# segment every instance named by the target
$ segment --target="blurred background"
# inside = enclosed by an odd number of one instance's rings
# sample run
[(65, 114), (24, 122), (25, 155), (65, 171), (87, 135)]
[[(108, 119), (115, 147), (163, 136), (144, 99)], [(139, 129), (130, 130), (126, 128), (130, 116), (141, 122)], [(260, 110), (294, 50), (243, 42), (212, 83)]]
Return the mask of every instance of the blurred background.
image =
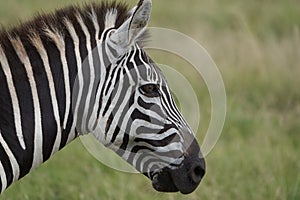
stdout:
[[(169, 28), (179, 31), (193, 38), (205, 47), (219, 68), (224, 80), (227, 96), (227, 115), (225, 125), (221, 137), (213, 150), (207, 157), (207, 174), (196, 191), (189, 195), (156, 193), (152, 188), (151, 183), (145, 176), (138, 174), (128, 174), (116, 171), (107, 167), (96, 160), (85, 150), (79, 140), (73, 142), (36, 170), (12, 186), (2, 195), (0, 199), (159, 199), (210, 199), (221, 199), (225, 200), (240, 199), (292, 199), (300, 199), (300, 73), (300, 2), (296, 0), (254, 0), (250, 1), (242, 0), (219, 1), (215, 0), (194, 0), (184, 1), (180, 0), (164, 1), (153, 0), (153, 12), (150, 26)], [(21, 21), (29, 20), (38, 12), (50, 12), (56, 9), (69, 5), (77, 4), (82, 5), (83, 1), (77, 0), (12, 0), (6, 1), (0, 0), (0, 23), (5, 27), (15, 26)], [(185, 74), (191, 82), (198, 93), (199, 102), (201, 109), (201, 119), (200, 126), (197, 135), (201, 144), (208, 126), (210, 117), (210, 98), (206, 86), (201, 77), (197, 77), (188, 63), (172, 55), (164, 55), (158, 52), (150, 52), (154, 60), (173, 67)], [(128, 0), (128, 4), (133, 7), (137, 0)]]

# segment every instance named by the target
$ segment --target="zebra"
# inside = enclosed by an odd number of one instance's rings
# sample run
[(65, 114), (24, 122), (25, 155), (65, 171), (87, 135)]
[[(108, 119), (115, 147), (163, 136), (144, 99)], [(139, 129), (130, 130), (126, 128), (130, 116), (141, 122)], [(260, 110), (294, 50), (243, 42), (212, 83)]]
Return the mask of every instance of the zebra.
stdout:
[(143, 42), (148, 37), (146, 29), (150, 19), (152, 4), (151, 0), (141, 0), (131, 10), (125, 3), (110, 2), (94, 3), (81, 6), (72, 6), (60, 9), (50, 14), (40, 14), (30, 21), (22, 23), (14, 28), (0, 31), (0, 188), (1, 192), (47, 160), (54, 154), (80, 135), (93, 134), (98, 141), (114, 151), (126, 161), (151, 180), (153, 188), (160, 192), (179, 192), (186, 194), (193, 192), (197, 187), (205, 174), (205, 161), (193, 132), (177, 108), (166, 80), (159, 68), (146, 53), (143, 47)]

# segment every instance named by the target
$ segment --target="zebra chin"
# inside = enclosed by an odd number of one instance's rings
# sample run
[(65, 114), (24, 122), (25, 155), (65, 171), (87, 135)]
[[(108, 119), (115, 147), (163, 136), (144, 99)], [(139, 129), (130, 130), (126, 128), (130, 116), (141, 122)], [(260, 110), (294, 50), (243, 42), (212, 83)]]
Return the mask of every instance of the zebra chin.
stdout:
[(180, 192), (183, 194), (188, 194), (193, 192), (197, 188), (205, 174), (206, 165), (198, 144), (195, 139), (194, 139), (191, 145), (187, 150), (186, 155), (181, 165), (175, 169), (173, 168), (164, 167), (161, 171), (155, 174), (152, 179), (152, 185), (154, 189), (160, 192)]

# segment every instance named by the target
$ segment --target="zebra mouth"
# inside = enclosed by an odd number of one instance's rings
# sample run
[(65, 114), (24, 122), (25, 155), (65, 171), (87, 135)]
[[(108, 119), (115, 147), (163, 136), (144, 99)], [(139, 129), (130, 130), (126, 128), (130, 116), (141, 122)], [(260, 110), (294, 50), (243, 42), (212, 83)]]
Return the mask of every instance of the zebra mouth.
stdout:
[(159, 173), (155, 174), (152, 179), (152, 184), (154, 189), (160, 192), (179, 192), (183, 194), (188, 194), (193, 192), (197, 187), (200, 183), (205, 173), (205, 163), (204, 159), (192, 157), (189, 157), (184, 160), (182, 165), (175, 169), (171, 169), (166, 167), (162, 169)]
[(154, 189), (160, 192), (178, 192), (179, 190), (174, 183), (172, 178), (169, 172), (165, 170), (163, 170), (163, 171), (154, 175), (152, 181), (152, 185)]

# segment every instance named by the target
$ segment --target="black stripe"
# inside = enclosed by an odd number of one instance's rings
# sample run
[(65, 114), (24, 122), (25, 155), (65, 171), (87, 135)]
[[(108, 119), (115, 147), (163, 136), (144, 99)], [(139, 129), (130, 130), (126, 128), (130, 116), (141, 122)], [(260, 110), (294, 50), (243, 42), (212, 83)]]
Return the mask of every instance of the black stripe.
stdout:
[[(87, 40), (85, 35), (77, 19), (77, 11), (76, 13), (72, 13), (74, 14), (68, 17), (69, 21), (72, 25), (74, 28), (76, 34), (79, 40), (79, 48), (81, 59), (82, 64), (88, 54), (88, 52), (86, 46), (86, 40)], [(75, 56), (74, 59), (76, 58)]]
[(161, 140), (157, 140), (144, 138), (138, 138), (138, 137), (133, 140), (138, 143), (141, 142), (147, 143), (154, 147), (163, 147), (169, 145), (171, 143), (180, 142), (180, 138), (178, 134), (176, 133), (174, 133)]
[(111, 113), (106, 123), (105, 132), (105, 136), (106, 136), (109, 129), (113, 120), (113, 116)]
[(112, 75), (113, 77), (115, 73), (117, 73), (115, 82), (114, 83), (110, 83), (112, 82), (111, 80), (106, 90), (106, 94), (104, 95), (107, 95), (109, 87), (110, 88), (112, 84), (113, 86), (113, 90), (111, 94), (110, 95), (108, 102), (107, 102), (103, 112), (103, 116), (106, 115), (106, 114), (108, 110), (111, 105), (111, 101), (113, 98), (114, 100), (116, 95), (119, 88), (119, 87), (123, 87), (121, 89), (121, 94), (119, 98), (118, 96), (118, 100), (115, 106), (114, 105), (114, 109), (113, 113), (116, 113), (116, 111), (114, 110), (118, 109), (121, 104), (125, 96), (126, 91), (124, 85), (127, 85), (124, 83), (123, 85), (119, 86), (118, 83), (118, 76), (119, 78), (122, 71), (122, 70), (120, 67), (119, 69), (115, 68), (115, 70), (114, 70)]
[(102, 39), (102, 43), (100, 44), (102, 49), (102, 56), (101, 54), (103, 61), (103, 63), (102, 63), (105, 67), (106, 68), (111, 65), (112, 65), (111, 61), (110, 61), (106, 52), (107, 52), (105, 44), (106, 44), (106, 39), (109, 32), (110, 34), (110, 30), (112, 29), (107, 29), (106, 31), (102, 33), (103, 37)]
[[(114, 131), (113, 136), (111, 140), (111, 143), (114, 143), (115, 140), (120, 131), (120, 127), (123, 121), (126, 114), (127, 114), (126, 112), (122, 112), (120, 118), (118, 119), (118, 123), (116, 129)], [(131, 95), (131, 96), (129, 100), (126, 104), (125, 108), (127, 108), (127, 110), (131, 107), (134, 102), (135, 93), (134, 93), (132, 94)], [(117, 105), (119, 105), (123, 102), (121, 101), (126, 97), (124, 96), (126, 92), (127, 91), (122, 91), (123, 95), (121, 95), (118, 101)], [(113, 113), (115, 113), (119, 110), (119, 106), (117, 106), (113, 109)], [(128, 121), (127, 124), (128, 128), (129, 126), (130, 128), (132, 121)]]
[[(107, 84), (108, 80), (109, 73), (108, 73), (110, 70), (112, 66), (110, 66), (112, 65), (108, 66), (105, 77), (105, 81), (104, 81), (100, 96), (100, 100), (98, 109), (97, 114), (98, 117), (100, 112), (100, 111), (102, 107), (104, 93), (105, 91), (105, 85)], [(102, 116), (104, 116), (103, 114)]]
[[(147, 152), (153, 152), (156, 150), (151, 148), (150, 147), (137, 145), (132, 148), (131, 152), (134, 153), (134, 154), (131, 154), (131, 157), (130, 155), (127, 161), (130, 163), (132, 163), (132, 159), (133, 159), (135, 155), (136, 157), (135, 153), (136, 153), (142, 150), (143, 150), (143, 155), (145, 155), (146, 157)], [(127, 145), (128, 145), (129, 137), (129, 135), (128, 134), (124, 134), (125, 141), (126, 143), (124, 143), (124, 139), (123, 138), (123, 142), (120, 148), (121, 149), (118, 149), (116, 153), (120, 156), (123, 157), (121, 156), (125, 153)], [(124, 145), (126, 144), (126, 146)]]
[(136, 131), (137, 136), (139, 134), (151, 134), (155, 133), (158, 134), (162, 134), (166, 132), (168, 130), (172, 128), (173, 128), (177, 129), (176, 125), (175, 125), (171, 123), (172, 124), (164, 124), (164, 128), (162, 129), (153, 129), (143, 126), (138, 127)]
[(24, 48), (25, 48), (31, 64), (32, 69), (34, 74), (34, 78), (36, 83), (40, 106), (41, 111), (41, 115), (43, 139), (43, 161), (46, 161), (50, 157), (53, 147), (57, 133), (57, 127), (54, 115), (50, 92), (49, 83), (45, 69), (41, 58), (39, 54), (34, 46), (28, 43)]
[[(99, 53), (96, 46), (96, 41), (92, 34), (91, 38), (92, 42), (92, 49), (93, 67), (95, 75), (95, 80), (93, 84), (91, 99), (89, 105), (92, 105), (99, 104), (99, 102), (96, 102), (96, 95), (98, 91), (101, 77), (101, 70)], [(88, 116), (88, 120), (90, 118), (94, 108), (94, 106), (89, 106)], [(92, 127), (93, 130), (95, 127)], [(96, 124), (94, 125), (96, 126)]]
[(107, 95), (109, 90), (110, 89), (112, 84), (112, 80), (115, 74), (118, 69), (118, 67), (115, 67), (112, 71), (110, 77), (109, 76), (109, 81), (107, 82), (106, 89), (104, 94)]
[(148, 156), (153, 157), (155, 157), (159, 159), (159, 162), (163, 162), (166, 163), (166, 161), (160, 159), (159, 157), (163, 157), (180, 158), (182, 155), (184, 153), (179, 150), (172, 150), (165, 152), (160, 152), (155, 150), (155, 148), (153, 148), (143, 145), (144, 146), (138, 145), (137, 145), (133, 147), (131, 151), (133, 153), (143, 153), (138, 155), (142, 156), (140, 158), (140, 159), (144, 158)]
[(129, 140), (129, 136), (126, 132), (123, 136), (123, 141), (119, 149), (118, 151), (117, 149), (117, 154), (120, 155), (121, 155), (125, 152), (123, 151), (126, 151)]
[(140, 119), (148, 122), (152, 124), (159, 125), (157, 126), (162, 126), (164, 125), (163, 122), (160, 121), (155, 118), (145, 114), (146, 113), (142, 113), (140, 110), (136, 109), (132, 112), (131, 117), (132, 121), (134, 121), (136, 119)]
[(96, 46), (96, 41), (95, 37), (96, 31), (92, 21), (89, 15), (87, 15), (83, 13), (82, 15), (81, 13), (81, 16), (83, 20), (83, 22), (87, 28), (90, 35), (91, 49), (95, 48)]
[(154, 112), (159, 115), (163, 118), (166, 117), (164, 113), (161, 109), (161, 107), (154, 103), (150, 103), (146, 102), (140, 97), (138, 97), (138, 105), (143, 108), (147, 110), (152, 110), (150, 111)]
[[(55, 44), (46, 40), (44, 45), (47, 51), (50, 60), (50, 64), (54, 80), (55, 87), (56, 93), (58, 99), (59, 109), (61, 124), (63, 123), (65, 110), (66, 109), (65, 104), (66, 99), (65, 84), (63, 74), (62, 64), (61, 61), (60, 54)], [(67, 65), (69, 72), (69, 78), (70, 82), (69, 83), (72, 92), (73, 85), (77, 71), (74, 47), (73, 41), (71, 39), (69, 33), (66, 33), (65, 38), (66, 53), (65, 54), (67, 61)], [(72, 124), (73, 119), (73, 115), (70, 110), (68, 118), (66, 129), (62, 131), (62, 136), (61, 140), (60, 149), (65, 146), (69, 135)]]
[(103, 116), (105, 116), (106, 112), (107, 112), (109, 107), (110, 107), (111, 103), (111, 97), (109, 97), (109, 99), (107, 101), (104, 109)]
[[(137, 47), (136, 49), (135, 47), (136, 51), (136, 52), (134, 56), (134, 61), (137, 66), (137, 68), (139, 72), (143, 79), (147, 80), (147, 73), (148, 75), (147, 69), (144, 65), (144, 63), (147, 63), (147, 61), (143, 56), (143, 51)], [(144, 61), (143, 63), (141, 60), (141, 59)]]
[(129, 56), (128, 57), (128, 61), (125, 65), (127, 68), (129, 72), (133, 79), (137, 80), (138, 78), (137, 70), (138, 71), (139, 69), (139, 65), (141, 64), (137, 64), (137, 67), (136, 69), (135, 66), (136, 63), (132, 62), (131, 60), (134, 56), (135, 51), (131, 51)]
[[(171, 93), (170, 95), (169, 91), (166, 86), (163, 85), (161, 88), (162, 88), (162, 92), (165, 94), (166, 98), (163, 95), (161, 99), (162, 99), (163, 106), (169, 117), (169, 119), (170, 117), (173, 121), (178, 122), (181, 120), (178, 117), (178, 113), (179, 115), (177, 108), (176, 108), (174, 100), (172, 98)], [(173, 112), (173, 113), (171, 112), (172, 110)]]
[(66, 50), (65, 54), (67, 62), (67, 64), (69, 72), (69, 81), (71, 93), (71, 105), (66, 128), (67, 129), (63, 130), (62, 135), (60, 149), (66, 145), (67, 140), (70, 133), (73, 121), (73, 117), (72, 106), (74, 102), (72, 102), (72, 93), (76, 77), (77, 77), (77, 63), (75, 53), (75, 47), (70, 35), (67, 31), (64, 38), (64, 41)]
[(114, 143), (116, 138), (120, 131), (120, 126), (119, 128), (118, 124), (113, 133), (113, 136), (111, 140), (111, 143)]
[[(0, 154), (1, 162), (3, 166), (7, 181), (7, 183), (6, 187), (7, 187), (12, 184), (13, 176), (12, 168), (8, 155), (7, 155), (5, 150), (0, 144)], [(2, 187), (2, 182), (1, 185)]]
[(46, 50), (48, 57), (54, 83), (57, 100), (58, 104), (60, 120), (61, 120), (60, 123), (62, 126), (64, 117), (66, 107), (65, 105), (66, 99), (66, 95), (64, 77), (63, 67), (62, 62), (58, 48), (55, 43), (47, 39), (43, 39), (43, 44)]

